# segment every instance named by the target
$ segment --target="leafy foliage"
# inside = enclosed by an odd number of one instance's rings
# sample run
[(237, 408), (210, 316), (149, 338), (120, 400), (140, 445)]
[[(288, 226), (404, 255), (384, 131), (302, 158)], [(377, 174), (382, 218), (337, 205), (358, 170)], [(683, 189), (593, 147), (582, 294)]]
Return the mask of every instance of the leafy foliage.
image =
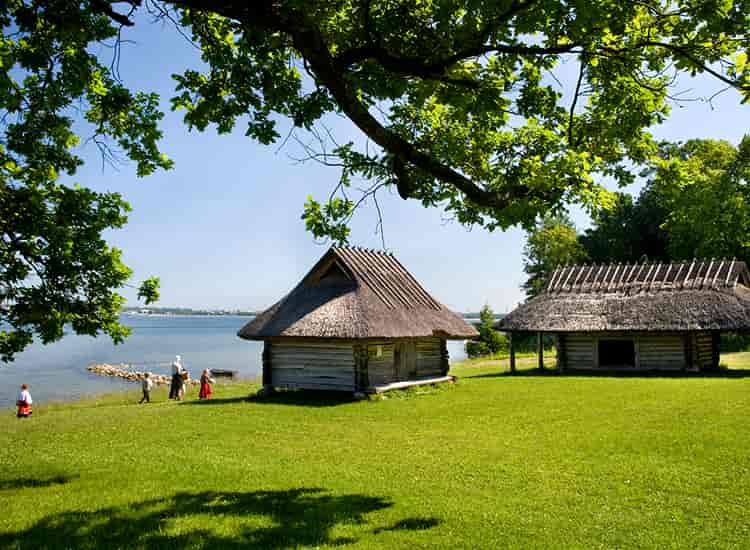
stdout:
[(629, 195), (618, 194), (613, 210), (599, 212), (594, 218), (594, 225), (578, 238), (590, 259), (596, 262), (624, 262), (684, 260), (696, 257), (733, 257), (750, 261), (750, 251), (747, 235), (750, 228), (750, 203), (747, 188), (750, 183), (750, 136), (745, 136), (737, 147), (725, 141), (707, 140), (691, 140), (684, 143), (665, 143), (660, 145), (660, 156), (643, 175), (650, 177), (635, 203)]
[(502, 334), (493, 328), (496, 322), (494, 314), (489, 305), (485, 304), (480, 312), (480, 324), (478, 328), (479, 336), (478, 340), (467, 341), (465, 346), (467, 354), (470, 358), (495, 354), (508, 349), (508, 342), (506, 337)]
[(77, 333), (94, 335), (101, 329), (119, 343), (129, 331), (118, 323), (118, 312), (124, 300), (110, 289), (120, 287), (132, 273), (120, 260), (120, 251), (107, 246), (100, 234), (105, 228), (120, 227), (125, 223), (127, 206), (117, 194), (98, 194), (82, 188), (68, 188), (58, 184), (37, 188), (0, 186), (0, 219), (2, 223), (2, 239), (0, 243), (0, 320), (12, 328), (0, 330), (0, 354), (5, 362), (29, 343), (36, 332), (44, 344), (62, 338), (65, 324), (69, 323)]
[[(136, 163), (138, 175), (146, 175), (158, 168), (170, 168), (171, 162), (159, 152), (156, 143), (161, 136), (158, 127), (157, 95), (127, 90), (88, 50), (88, 45), (117, 36), (117, 28), (108, 16), (90, 7), (68, 2), (27, 3), (16, 0), (1, 4), (0, 13), (3, 35), (0, 44), (0, 103), (3, 137), (0, 143), (0, 327), (0, 358), (8, 362), (37, 335), (44, 344), (61, 338), (68, 323), (76, 333), (94, 335), (102, 331), (119, 343), (130, 331), (118, 323), (118, 313), (124, 299), (114, 291), (126, 283), (132, 271), (122, 263), (120, 251), (107, 245), (101, 234), (124, 225), (129, 207), (116, 193), (97, 193), (79, 186), (67, 187), (56, 182), (60, 173), (74, 174), (83, 161), (73, 152), (80, 139), (73, 129), (73, 110), (78, 110), (90, 125), (93, 140), (107, 153), (117, 146)], [(155, 297), (158, 281), (151, 279), (144, 288), (145, 295)]]
[(647, 261), (677, 261), (700, 257), (732, 257), (750, 262), (750, 242), (747, 236), (750, 231), (750, 136), (745, 136), (737, 147), (725, 141), (707, 140), (691, 140), (684, 143), (664, 143), (660, 145), (660, 155), (643, 174), (648, 180), (636, 200), (624, 193), (617, 193), (613, 208), (599, 211), (593, 218), (593, 226), (577, 237), (570, 221), (544, 220), (537, 230), (529, 234), (526, 249), (526, 271), (530, 277), (525, 286), (529, 297), (535, 294), (557, 264), (572, 263), (588, 260), (598, 263), (633, 263)]
[(656, 166), (651, 186), (666, 214), (662, 226), (668, 235), (668, 252), (672, 259), (685, 259), (693, 257), (735, 257), (746, 261), (750, 259), (750, 160), (750, 135), (746, 135), (737, 147), (725, 141), (707, 140), (691, 140), (681, 144), (667, 144), (662, 149), (663, 158)]
[[(187, 1), (178, 2), (180, 18), (201, 48), (207, 69), (177, 75), (178, 91), (172, 106), (184, 110), (187, 124), (202, 129), (213, 123), (223, 133), (242, 120), (248, 134), (266, 144), (279, 137), (276, 127), (278, 115), (292, 120), (296, 127), (310, 129), (325, 113), (341, 111), (381, 149), (354, 154), (353, 142), (310, 156), (343, 169), (343, 193), (355, 174), (396, 188), (401, 196), (443, 208), (461, 223), (502, 229), (520, 223), (530, 229), (536, 218), (566, 202), (576, 202), (594, 211), (612, 199), (595, 181), (606, 174), (625, 184), (633, 181), (632, 167), (655, 158), (658, 149), (647, 129), (667, 118), (675, 74), (705, 72), (750, 97), (750, 68), (747, 58), (750, 5), (744, 0), (706, 3), (702, 0), (627, 2), (601, 0), (579, 3), (527, 0), (444, 1), (428, 0), (423, 2), (347, 0), (337, 2), (263, 1), (247, 6), (226, 2)], [(313, 231), (330, 231), (334, 241), (341, 238), (338, 209), (306, 208), (304, 216)], [(580, 70), (574, 89), (550, 85), (555, 68), (569, 60)]]
[(352, 213), (354, 204), (350, 200), (339, 198), (333, 198), (323, 205), (314, 200), (312, 196), (308, 196), (302, 217), (305, 221), (306, 227), (315, 237), (327, 237), (338, 243), (346, 243), (350, 230), (347, 223)]
[(159, 300), (160, 296), (159, 290), (160, 284), (160, 278), (151, 276), (143, 281), (138, 289), (137, 296), (139, 299), (143, 299), (146, 305), (151, 304)]
[(579, 243), (575, 228), (571, 220), (567, 216), (560, 215), (556, 216), (546, 216), (539, 222), (534, 230), (527, 234), (527, 242), (524, 248), (524, 270), (529, 277), (523, 286), (527, 296), (532, 297), (540, 293), (552, 272), (557, 266), (571, 263), (579, 263), (587, 260), (587, 255), (583, 246)]
[(617, 193), (613, 209), (603, 209), (594, 215), (592, 228), (588, 229), (579, 237), (579, 241), (586, 251), (589, 260), (598, 263), (626, 262), (633, 263), (647, 260), (656, 261), (665, 261), (670, 258), (667, 248), (667, 234), (663, 226), (666, 214), (665, 206), (651, 187), (647, 185), (634, 202), (630, 195), (623, 193)]
[(720, 349), (722, 353), (733, 352), (747, 352), (750, 348), (750, 335), (743, 333), (721, 333), (720, 338)]
[[(57, 207), (58, 175), (75, 173), (82, 161), (74, 152), (83, 132), (109, 158), (120, 152), (135, 163), (140, 177), (173, 164), (158, 148), (161, 115), (156, 94), (127, 88), (112, 68), (90, 53), (103, 43), (116, 47), (121, 28), (148, 19), (136, 17), (139, 11), (163, 21), (176, 21), (201, 50), (202, 64), (177, 75), (172, 107), (183, 112), (186, 126), (200, 130), (213, 126), (223, 134), (242, 124), (248, 137), (268, 145), (279, 138), (278, 121), (289, 120), (299, 129), (312, 130), (324, 116), (338, 112), (352, 121), (375, 146), (362, 150), (350, 142), (309, 156), (343, 169), (339, 185), (326, 203), (308, 199), (302, 216), (313, 235), (346, 241), (351, 214), (360, 202), (349, 198), (355, 177), (370, 180), (362, 198), (390, 187), (428, 207), (440, 207), (461, 223), (495, 229), (521, 224), (530, 231), (539, 217), (573, 202), (593, 211), (612, 202), (612, 196), (596, 183), (602, 175), (624, 184), (633, 181), (633, 167), (656, 158), (658, 148), (647, 129), (668, 117), (670, 91), (678, 74), (706, 73), (750, 98), (750, 65), (747, 60), (750, 1), (658, 0), (619, 2), (614, 0), (562, 3), (551, 0), (408, 0), (312, 2), (299, 0), (217, 1), (10, 0), (0, 4), (0, 126), (0, 182), (7, 205), (12, 193), (24, 191), (51, 216)], [(15, 225), (24, 214), (13, 208), (3, 221), (3, 256), (42, 267), (35, 276), (2, 271), (3, 320), (19, 330), (2, 336), (19, 350), (41, 315), (64, 322), (82, 288), (91, 287), (90, 296), (102, 305), (85, 330), (100, 329), (118, 339), (123, 331), (109, 321), (119, 298), (112, 292), (127, 279), (118, 254), (100, 240), (101, 232), (122, 223), (126, 206), (113, 195), (78, 192), (77, 211), (57, 221), (75, 234), (75, 220), (82, 218), (97, 233), (70, 263), (64, 300), (53, 310), (36, 309), (33, 317), (23, 317), (12, 296), (21, 288), (59, 284), (46, 279), (57, 269), (44, 263), (65, 250), (27, 259), (24, 254), (37, 243), (18, 240), (23, 231), (37, 239), (63, 246), (42, 220), (34, 231)], [(568, 89), (552, 84), (554, 70), (564, 61), (579, 69), (579, 79)], [(99, 266), (100, 279), (93, 277), (88, 254), (109, 259)], [(58, 337), (61, 331), (44, 329), (45, 338)], [(151, 282), (144, 294), (154, 295)]]

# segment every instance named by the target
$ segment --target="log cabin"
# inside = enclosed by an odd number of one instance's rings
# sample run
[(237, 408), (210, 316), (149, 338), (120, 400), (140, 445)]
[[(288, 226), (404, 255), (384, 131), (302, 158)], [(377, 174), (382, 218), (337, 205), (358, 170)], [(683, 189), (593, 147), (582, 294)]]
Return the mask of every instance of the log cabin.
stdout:
[(392, 254), (352, 247), (332, 247), (289, 294), (240, 329), (238, 335), (243, 339), (263, 341), (262, 374), (264, 392), (275, 388), (333, 390), (357, 393), (372, 393), (419, 384), (449, 381), (447, 339), (470, 339), (477, 336), (477, 330), (429, 295)]
[(731, 260), (694, 260), (686, 262), (563, 266), (555, 270), (541, 293), (518, 307), (501, 320), (497, 328), (511, 335), (511, 370), (515, 370), (512, 335), (521, 332), (539, 332), (539, 367), (543, 368), (542, 334), (556, 334), (557, 368), (561, 370), (649, 371), (676, 370), (696, 371), (718, 367), (720, 332), (742, 332), (750, 330), (750, 275), (744, 262)]

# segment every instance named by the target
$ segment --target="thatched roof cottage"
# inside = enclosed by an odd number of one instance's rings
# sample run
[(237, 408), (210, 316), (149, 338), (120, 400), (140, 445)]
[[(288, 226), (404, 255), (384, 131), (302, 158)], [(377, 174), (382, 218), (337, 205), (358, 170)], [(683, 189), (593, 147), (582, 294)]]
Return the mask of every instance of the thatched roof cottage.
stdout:
[(447, 381), (448, 362), (447, 339), (467, 339), (478, 335), (475, 329), (428, 294), (392, 254), (349, 247), (332, 247), (290, 293), (243, 327), (238, 333), (241, 338), (264, 341), (263, 362), (263, 388), (276, 387), (371, 392), (421, 383)]
[(720, 331), (750, 331), (750, 275), (744, 262), (723, 260), (695, 260), (681, 263), (589, 266), (567, 266), (556, 269), (542, 293), (518, 307), (500, 322), (498, 328), (511, 333), (532, 331), (557, 334), (558, 368), (621, 370), (696, 370), (718, 366)]

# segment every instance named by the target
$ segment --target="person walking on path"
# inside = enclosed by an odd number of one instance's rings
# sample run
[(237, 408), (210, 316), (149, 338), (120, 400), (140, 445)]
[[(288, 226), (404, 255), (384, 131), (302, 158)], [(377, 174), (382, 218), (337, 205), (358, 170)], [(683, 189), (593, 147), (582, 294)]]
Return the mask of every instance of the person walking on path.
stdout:
[(150, 393), (153, 386), (153, 382), (150, 377), (150, 373), (146, 372), (142, 381), (143, 398), (138, 402), (143, 404), (144, 400), (148, 403), (150, 403)]
[(210, 372), (208, 369), (204, 369), (201, 376), (200, 381), (199, 399), (210, 399), (212, 392), (211, 384), (215, 382), (210, 376)]
[(185, 387), (185, 379), (187, 373), (182, 364), (181, 357), (180, 355), (176, 355), (176, 357), (172, 364), (172, 375), (169, 398), (174, 399), (181, 400), (184, 395)]
[(21, 386), (21, 390), (18, 395), (17, 402), (17, 408), (18, 406), (17, 415), (18, 418), (25, 418), (29, 417), (32, 413), (32, 408), (31, 406), (33, 401), (30, 393), (28, 390), (28, 385), (24, 383)]

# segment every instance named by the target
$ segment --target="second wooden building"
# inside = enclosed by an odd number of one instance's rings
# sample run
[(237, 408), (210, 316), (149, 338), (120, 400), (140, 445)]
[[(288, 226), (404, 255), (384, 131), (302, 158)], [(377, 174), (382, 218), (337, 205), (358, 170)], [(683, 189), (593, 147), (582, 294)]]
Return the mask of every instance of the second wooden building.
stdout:
[(718, 367), (720, 332), (750, 332), (750, 275), (744, 262), (724, 260), (694, 260), (680, 263), (559, 267), (553, 274), (543, 292), (515, 309), (499, 323), (499, 329), (511, 333), (525, 332), (552, 333), (557, 336), (557, 364), (560, 369), (611, 370), (698, 370)]

